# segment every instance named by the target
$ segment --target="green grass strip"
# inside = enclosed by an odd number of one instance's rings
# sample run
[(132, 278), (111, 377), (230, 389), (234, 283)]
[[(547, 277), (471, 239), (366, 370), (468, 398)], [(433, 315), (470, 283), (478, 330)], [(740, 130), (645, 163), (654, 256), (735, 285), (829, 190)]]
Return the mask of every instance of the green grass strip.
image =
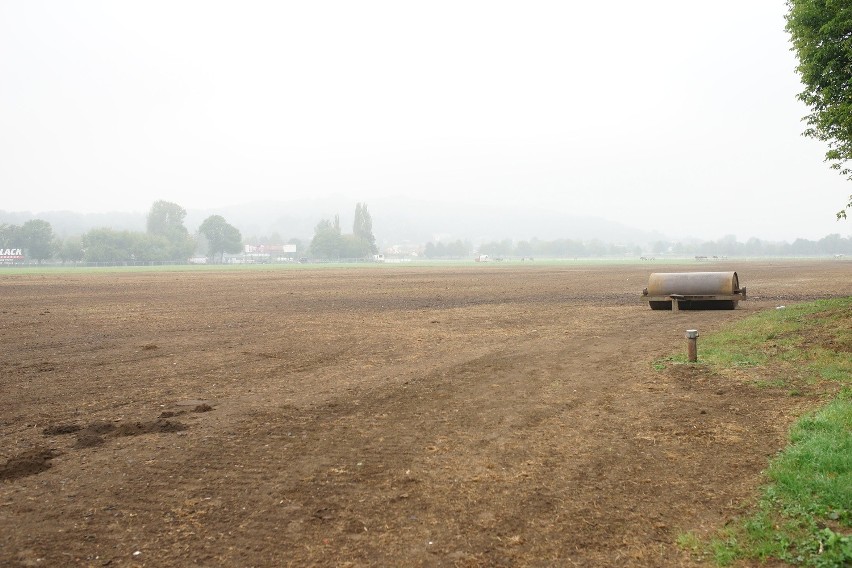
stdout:
[[(810, 383), (829, 380), (845, 384), (852, 380), (852, 298), (838, 298), (805, 303), (759, 313), (738, 322), (725, 330), (699, 338), (699, 365), (703, 365), (723, 375), (736, 370), (759, 368), (771, 371), (774, 376), (772, 381), (756, 378), (755, 383), (767, 386), (783, 386), (795, 380), (804, 380)], [(667, 363), (686, 364), (686, 355), (680, 354), (653, 362), (654, 369), (664, 369)]]
[[(852, 348), (852, 297), (814, 302), (761, 313), (741, 321), (724, 332), (702, 338), (699, 363), (719, 373), (732, 369), (741, 374), (762, 376), (769, 386), (786, 385), (790, 376), (813, 383), (828, 381), (841, 384), (839, 391), (826, 406), (800, 418), (791, 429), (789, 446), (771, 462), (766, 474), (768, 480), (753, 513), (731, 523), (707, 541), (688, 531), (678, 536), (678, 545), (702, 558), (710, 557), (721, 567), (739, 560), (780, 560), (795, 565), (822, 567), (852, 566)], [(653, 363), (657, 369), (671, 363), (684, 363), (676, 357)]]

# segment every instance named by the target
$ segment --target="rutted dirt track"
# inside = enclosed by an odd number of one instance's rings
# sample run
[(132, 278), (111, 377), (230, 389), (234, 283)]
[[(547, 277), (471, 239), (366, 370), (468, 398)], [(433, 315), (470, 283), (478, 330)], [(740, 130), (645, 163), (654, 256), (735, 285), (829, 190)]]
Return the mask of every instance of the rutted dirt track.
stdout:
[(754, 491), (768, 458), (783, 446), (792, 417), (818, 402), (817, 392), (803, 396), (706, 375), (696, 368), (655, 371), (652, 361), (685, 348), (684, 330), (697, 327), (703, 335), (759, 310), (813, 298), (852, 294), (852, 265), (848, 262), (779, 262), (701, 264), (701, 270), (737, 270), (751, 298), (734, 311), (652, 312), (638, 297), (651, 271), (684, 271), (659, 264), (612, 267), (483, 266), (447, 269), (429, 268), (18, 275), (0, 273), (0, 341), (0, 565), (297, 566), (515, 566), (590, 565), (679, 566), (693, 563), (674, 543), (679, 530), (709, 530), (738, 512)]

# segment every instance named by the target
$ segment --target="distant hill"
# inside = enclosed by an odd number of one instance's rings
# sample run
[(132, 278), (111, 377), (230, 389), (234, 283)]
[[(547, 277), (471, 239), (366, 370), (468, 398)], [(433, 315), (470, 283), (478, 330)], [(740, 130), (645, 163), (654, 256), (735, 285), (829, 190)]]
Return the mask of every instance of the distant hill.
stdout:
[[(397, 197), (371, 200), (367, 203), (377, 240), (383, 246), (405, 242), (420, 243), (435, 241), (469, 240), (475, 243), (506, 239), (521, 240), (535, 238), (546, 240), (565, 238), (580, 240), (598, 239), (610, 243), (628, 243), (643, 244), (666, 238), (657, 231), (646, 231), (600, 218), (569, 216), (555, 212), (527, 208), (521, 209), (494, 204), (476, 205), (459, 205)], [(190, 210), (187, 216), (187, 226), (197, 226), (207, 215), (219, 213), (242, 231), (244, 235), (260, 237), (276, 233), (285, 238), (296, 237), (309, 240), (313, 235), (314, 227), (319, 220), (339, 214), (344, 232), (350, 230), (356, 203), (346, 199), (320, 198), (309, 200), (249, 203), (212, 210)]]
[[(382, 246), (404, 243), (424, 244), (431, 241), (469, 240), (476, 243), (507, 239), (526, 240), (533, 238), (548, 240), (563, 238), (586, 241), (596, 239), (609, 243), (644, 244), (667, 238), (657, 231), (647, 231), (599, 218), (571, 216), (551, 211), (506, 206), (498, 203), (460, 205), (396, 197), (372, 200), (367, 203), (378, 243)], [(241, 231), (244, 237), (264, 238), (276, 233), (284, 239), (295, 237), (308, 241), (313, 235), (315, 225), (323, 218), (329, 219), (339, 213), (344, 232), (350, 231), (356, 202), (340, 197), (285, 201), (263, 201), (210, 209), (187, 209), (186, 227), (193, 233), (208, 215), (219, 214)], [(118, 230), (145, 231), (146, 214), (121, 212), (90, 214), (60, 211), (34, 213), (0, 211), (0, 223), (22, 224), (30, 219), (39, 218), (50, 222), (57, 234), (63, 237), (83, 233), (94, 228), (109, 227)]]
[(83, 213), (67, 211), (52, 211), (35, 213), (29, 212), (9, 212), (0, 210), (0, 223), (20, 225), (32, 219), (38, 218), (49, 222), (56, 234), (63, 238), (69, 236), (82, 234), (92, 229), (107, 227), (119, 230), (125, 230), (144, 231), (146, 226), (146, 215), (139, 213), (116, 212), (104, 213)]

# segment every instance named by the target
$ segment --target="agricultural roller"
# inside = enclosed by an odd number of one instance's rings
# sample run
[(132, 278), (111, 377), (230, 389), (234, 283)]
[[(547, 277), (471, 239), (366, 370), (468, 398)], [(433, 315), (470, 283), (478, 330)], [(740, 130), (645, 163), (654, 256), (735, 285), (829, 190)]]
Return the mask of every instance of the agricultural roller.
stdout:
[(648, 285), (643, 291), (643, 299), (648, 301), (652, 310), (707, 309), (735, 309), (739, 301), (746, 299), (746, 287), (740, 288), (737, 272), (690, 272), (686, 273), (651, 273)]

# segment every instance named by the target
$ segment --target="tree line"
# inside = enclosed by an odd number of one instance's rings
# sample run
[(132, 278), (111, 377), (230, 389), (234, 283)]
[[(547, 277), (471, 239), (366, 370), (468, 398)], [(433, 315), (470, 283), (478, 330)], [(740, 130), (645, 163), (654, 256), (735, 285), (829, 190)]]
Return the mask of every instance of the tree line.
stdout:
[[(90, 230), (84, 234), (60, 239), (54, 232), (49, 222), (39, 219), (30, 220), (20, 225), (0, 223), (0, 249), (23, 248), (26, 259), (40, 262), (54, 258), (63, 262), (87, 262), (98, 263), (187, 261), (192, 256), (206, 256), (209, 262), (221, 262), (226, 253), (235, 254), (244, 250), (241, 232), (219, 215), (211, 215), (203, 221), (195, 233), (191, 234), (185, 225), (186, 210), (177, 204), (162, 200), (154, 203), (146, 216), (146, 231), (115, 230), (107, 227)], [(852, 238), (833, 234), (818, 240), (797, 239), (791, 243), (767, 241), (755, 238), (740, 243), (733, 234), (714, 241), (657, 241), (644, 246), (606, 243), (599, 240), (586, 241), (567, 239), (545, 240), (533, 239), (517, 241), (507, 239), (482, 243), (477, 247), (469, 241), (429, 242), (422, 247), (422, 256), (432, 259), (468, 258), (475, 253), (498, 257), (540, 257), (559, 258), (616, 257), (654, 255), (693, 256), (805, 256), (852, 255)], [(314, 235), (306, 248), (297, 238), (287, 241), (297, 245), (299, 254), (318, 259), (364, 258), (378, 253), (371, 215), (366, 204), (357, 203), (351, 234), (342, 232), (339, 215), (321, 221), (316, 225)]]
[(212, 215), (203, 221), (195, 235), (191, 235), (185, 225), (186, 210), (177, 204), (161, 200), (153, 204), (147, 216), (146, 231), (115, 230), (108, 227), (93, 229), (81, 235), (60, 239), (47, 221), (36, 219), (26, 222), (20, 226), (12, 224), (0, 224), (0, 248), (19, 247), (24, 249), (26, 258), (40, 262), (51, 259), (57, 259), (63, 262), (92, 262), (97, 263), (186, 261), (195, 254), (203, 254), (212, 262), (220, 261), (225, 253), (239, 253), (242, 249), (242, 237), (239, 231), (219, 215)]
[(670, 241), (660, 240), (645, 246), (605, 243), (599, 240), (584, 241), (567, 239), (545, 240), (534, 239), (517, 241), (508, 240), (485, 242), (476, 248), (469, 242), (456, 241), (451, 243), (427, 243), (423, 248), (423, 256), (431, 259), (467, 257), (475, 253), (495, 257), (589, 258), (610, 256), (615, 257), (653, 255), (692, 256), (813, 256), (852, 255), (852, 237), (843, 237), (837, 233), (818, 240), (797, 239), (791, 243), (769, 241), (753, 238), (741, 243), (731, 234), (717, 240), (705, 241)]
[(852, 236), (843, 238), (840, 234), (832, 234), (817, 240), (812, 240), (799, 238), (791, 242), (777, 242), (762, 240), (758, 238), (751, 238), (744, 242), (738, 241), (734, 235), (728, 235), (715, 241), (689, 242), (685, 243), (681, 242), (659, 241), (653, 244), (652, 252), (660, 254), (665, 253), (688, 256), (695, 255), (709, 256), (713, 255), (736, 256), (804, 256), (852, 255)]
[(373, 231), (372, 219), (366, 204), (356, 203), (352, 234), (346, 234), (342, 233), (339, 215), (335, 215), (333, 219), (322, 219), (315, 227), (314, 236), (309, 245), (309, 255), (315, 258), (330, 259), (363, 258), (377, 253), (378, 249)]
[[(219, 215), (211, 215), (202, 222), (194, 235), (185, 227), (186, 209), (175, 203), (161, 200), (154, 203), (146, 216), (146, 231), (117, 230), (107, 227), (92, 229), (83, 234), (61, 238), (55, 234), (49, 222), (39, 219), (30, 220), (20, 225), (0, 224), (0, 248), (22, 248), (27, 259), (39, 262), (55, 259), (65, 262), (109, 263), (126, 262), (185, 262), (193, 256), (205, 256), (209, 262), (222, 262), (225, 254), (236, 254), (243, 250), (243, 238), (240, 231)], [(373, 231), (373, 221), (366, 204), (358, 202), (356, 206), (352, 233), (343, 234), (338, 215), (333, 220), (323, 219), (316, 225), (314, 237), (306, 249), (299, 252), (312, 257), (326, 259), (363, 258), (377, 253), (378, 249)], [(289, 242), (302, 249), (302, 242), (291, 238)]]

